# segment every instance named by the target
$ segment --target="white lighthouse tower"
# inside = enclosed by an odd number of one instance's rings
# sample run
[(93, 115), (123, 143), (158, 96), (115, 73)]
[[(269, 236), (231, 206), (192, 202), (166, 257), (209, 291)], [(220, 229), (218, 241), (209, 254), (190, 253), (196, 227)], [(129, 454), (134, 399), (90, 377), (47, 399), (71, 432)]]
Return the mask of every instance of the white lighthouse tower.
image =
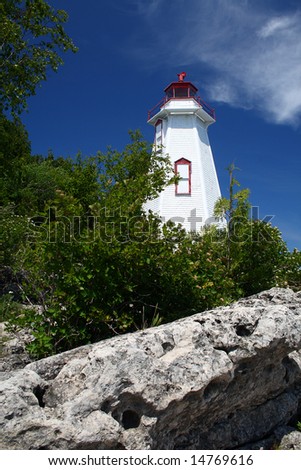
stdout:
[(213, 214), (215, 203), (220, 196), (220, 190), (212, 153), (207, 132), (209, 125), (215, 122), (215, 111), (197, 96), (198, 89), (190, 82), (185, 82), (186, 72), (178, 74), (178, 81), (172, 83), (165, 88), (165, 95), (161, 102), (148, 112), (148, 123), (155, 127), (155, 138), (154, 145), (157, 150), (162, 148), (162, 152), (171, 159), (175, 172), (180, 178), (178, 184), (166, 187), (155, 200), (146, 202), (145, 209), (158, 214), (164, 222), (171, 220), (176, 223), (180, 223), (188, 231), (197, 231), (214, 221)]

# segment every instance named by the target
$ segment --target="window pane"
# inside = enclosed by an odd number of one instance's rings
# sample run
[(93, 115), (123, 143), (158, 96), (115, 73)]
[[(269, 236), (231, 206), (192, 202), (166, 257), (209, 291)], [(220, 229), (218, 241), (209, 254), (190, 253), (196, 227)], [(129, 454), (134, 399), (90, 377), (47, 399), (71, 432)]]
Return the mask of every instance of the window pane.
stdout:
[(176, 88), (175, 91), (175, 96), (178, 97), (187, 97), (188, 95), (188, 89), (186, 88)]
[(178, 164), (177, 166), (177, 170), (180, 177), (188, 179), (189, 177), (189, 165), (185, 164), (186, 165)]
[(189, 192), (189, 180), (180, 180), (178, 184), (177, 191), (178, 194), (188, 194)]
[(191, 87), (189, 90), (189, 95), (190, 97), (194, 97), (196, 94), (196, 93)]

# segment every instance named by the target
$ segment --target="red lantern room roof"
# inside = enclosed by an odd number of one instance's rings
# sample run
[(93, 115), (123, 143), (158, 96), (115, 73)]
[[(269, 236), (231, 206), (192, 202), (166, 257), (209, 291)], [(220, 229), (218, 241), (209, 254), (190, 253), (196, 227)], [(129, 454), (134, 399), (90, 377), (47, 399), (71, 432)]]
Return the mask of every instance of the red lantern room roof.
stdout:
[(177, 82), (173, 82), (164, 89), (165, 94), (166, 93), (167, 98), (186, 98), (195, 97), (198, 90), (191, 82), (184, 82), (187, 73), (183, 72), (176, 75), (178, 75), (178, 80)]

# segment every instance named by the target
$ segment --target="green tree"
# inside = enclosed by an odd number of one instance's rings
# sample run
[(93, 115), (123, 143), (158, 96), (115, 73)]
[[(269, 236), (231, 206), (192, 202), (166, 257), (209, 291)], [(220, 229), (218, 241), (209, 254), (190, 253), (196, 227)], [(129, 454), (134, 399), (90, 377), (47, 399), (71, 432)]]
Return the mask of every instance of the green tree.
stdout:
[(121, 153), (109, 148), (106, 154), (98, 153), (97, 158), (97, 164), (99, 171), (99, 180), (101, 197), (105, 199), (100, 204), (104, 202), (119, 211), (121, 207), (123, 212), (132, 216), (141, 214), (143, 210), (143, 204), (146, 200), (155, 198), (165, 186), (174, 182), (175, 178), (172, 166), (169, 159), (162, 156), (161, 151), (153, 152), (153, 148), (148, 142), (144, 141), (139, 131), (130, 131), (130, 142)]
[(70, 50), (76, 52), (76, 47), (63, 29), (68, 17), (66, 12), (62, 10), (54, 10), (45, 0), (2, 0), (0, 4), (0, 21), (1, 25), (0, 34), (0, 109), (2, 113), (8, 111), (15, 115), (19, 113), (25, 108), (28, 97), (35, 94), (37, 86), (45, 79), (48, 69), (56, 71), (63, 62), (60, 53)]
[[(46, 79), (46, 74), (48, 70), (56, 71), (62, 62), (60, 53), (70, 50), (75, 52), (76, 48), (65, 32), (63, 27), (68, 15), (62, 10), (55, 11), (45, 0), (2, 0), (0, 4), (0, 147), (1, 173), (0, 180), (1, 188), (0, 197), (1, 201), (2, 237), (4, 255), (1, 260), (12, 264), (16, 258), (17, 248), (23, 245), (26, 240), (28, 217), (44, 209), (45, 202), (54, 195), (56, 188), (66, 185), (62, 180), (62, 169), (56, 169), (39, 159), (30, 156), (30, 144), (27, 133), (20, 120), (16, 117), (26, 106), (27, 98), (35, 93), (37, 87), (41, 81)], [(4, 114), (11, 115), (15, 119), (9, 120)]]
[(71, 170), (68, 171), (64, 168), (60, 166), (54, 166), (53, 163), (47, 160), (36, 161), (33, 157), (30, 162), (23, 168), (22, 181), (18, 193), (18, 199), (16, 202), (19, 213), (28, 215), (29, 216), (37, 216), (45, 210), (45, 205), (56, 198), (58, 190), (67, 190), (73, 177)]
[(15, 213), (14, 205), (8, 204), (0, 208), (0, 230), (1, 252), (1, 260), (0, 265), (14, 267), (18, 261), (20, 255), (20, 251), (26, 243), (28, 231), (28, 218)]
[(249, 217), (251, 205), (249, 201), (250, 190), (246, 189), (235, 191), (235, 186), (241, 186), (234, 176), (234, 171), (238, 169), (232, 164), (228, 169), (230, 177), (229, 198), (221, 198), (215, 205), (215, 216), (225, 217), (227, 221), (227, 227), (223, 232), (215, 235), (220, 255), (224, 260), (228, 269), (228, 274), (232, 279), (241, 296), (247, 296), (278, 285), (281, 277), (283, 281), (283, 267), (289, 256), (289, 252), (278, 228), (273, 226), (269, 223)]
[(231, 275), (235, 283), (241, 290), (242, 296), (248, 296), (275, 286), (279, 284), (278, 278), (289, 252), (278, 228), (273, 226), (269, 223), (259, 220), (254, 220), (250, 219), (241, 226), (239, 234), (241, 240), (233, 242), (232, 257)]
[(235, 191), (235, 186), (240, 187), (240, 184), (234, 176), (234, 171), (239, 169), (232, 163), (227, 169), (229, 176), (229, 198), (222, 197), (215, 203), (214, 216), (223, 218), (227, 222), (226, 241), (227, 254), (226, 254), (228, 269), (230, 269), (233, 256), (233, 249), (235, 249), (235, 242), (238, 241), (241, 236), (241, 231), (240, 229), (249, 218), (249, 211), (250, 207), (249, 198), (250, 190), (246, 189)]
[(282, 287), (289, 287), (295, 291), (301, 291), (301, 251), (295, 248), (292, 252), (286, 252), (279, 270), (277, 276), (277, 284)]
[(0, 200), (1, 206), (15, 201), (18, 197), (19, 190), (22, 184), (22, 179), (23, 169), (30, 160), (30, 156), (31, 148), (27, 133), (21, 122), (17, 119), (13, 122), (9, 120), (0, 112), (0, 162), (1, 166), (0, 185)]

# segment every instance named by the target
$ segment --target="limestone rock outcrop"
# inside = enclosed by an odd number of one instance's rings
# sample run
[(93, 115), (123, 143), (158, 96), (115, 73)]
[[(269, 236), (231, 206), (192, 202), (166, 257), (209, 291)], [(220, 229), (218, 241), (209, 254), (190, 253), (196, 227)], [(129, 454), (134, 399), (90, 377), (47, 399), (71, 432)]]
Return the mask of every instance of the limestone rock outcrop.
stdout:
[(26, 365), (23, 369), (4, 374), (1, 381), (0, 415), (0, 448), (5, 449), (212, 449), (255, 448), (253, 444), (269, 437), (281, 426), (286, 426), (300, 417), (301, 390), (301, 293), (275, 288), (229, 305), (201, 313), (167, 324), (82, 347)]

